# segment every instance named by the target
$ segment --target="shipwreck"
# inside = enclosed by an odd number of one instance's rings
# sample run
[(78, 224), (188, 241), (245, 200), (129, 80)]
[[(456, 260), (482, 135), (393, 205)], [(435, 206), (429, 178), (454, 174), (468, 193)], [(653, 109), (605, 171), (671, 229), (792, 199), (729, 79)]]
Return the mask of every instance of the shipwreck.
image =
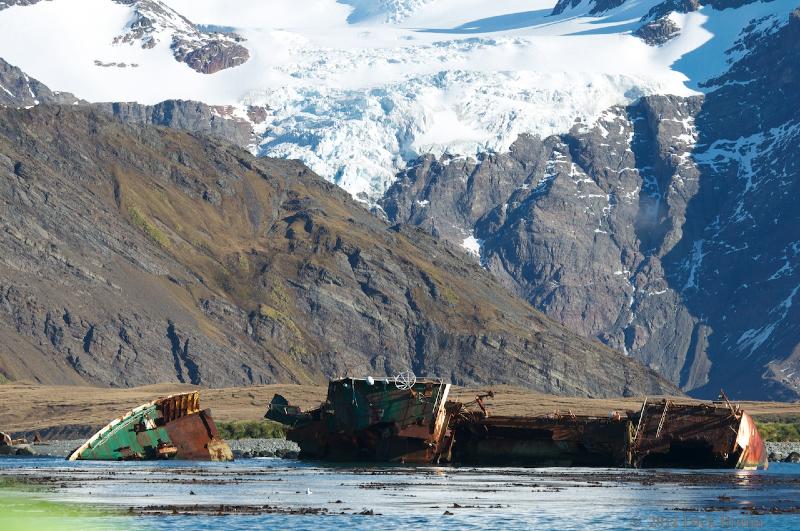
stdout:
[(669, 399), (651, 403), (645, 400), (638, 415), (630, 417), (637, 424), (631, 441), (631, 466), (646, 468), (651, 467), (709, 468), (767, 469), (768, 455), (764, 443), (752, 418), (739, 407), (732, 404), (721, 391), (719, 401), (713, 403), (677, 404)]
[(66, 460), (146, 460), (169, 459), (233, 461), (231, 448), (220, 437), (209, 410), (199, 409), (199, 392), (189, 392), (164, 397), (142, 405), (114, 420), (96, 433), (70, 455)]
[(424, 464), (439, 462), (449, 449), (451, 435), (447, 402), (450, 385), (439, 379), (417, 379), (412, 373), (403, 373), (394, 378), (347, 378), (334, 380), (329, 383), (326, 403), (313, 410), (303, 413), (279, 395), (274, 396), (265, 417), (291, 426), (286, 438), (298, 443), (301, 449), (300, 457), (339, 461), (380, 461)]
[(602, 417), (557, 412), (540, 416), (492, 416), (483, 402), (485, 398), (495, 396), (491, 392), (478, 396), (471, 402), (448, 401), (450, 386), (439, 379), (417, 379), (409, 372), (393, 378), (347, 378), (330, 381), (325, 403), (305, 413), (278, 394), (274, 397), (265, 416), (290, 426), (287, 436), (301, 447), (300, 457), (336, 461), (375, 461), (426, 464), (446, 463), (479, 466), (537, 466), (711, 468), (759, 469), (768, 467), (765, 445), (752, 418), (721, 393), (720, 401), (709, 403), (677, 403), (671, 400), (645, 401), (637, 411), (612, 412)]

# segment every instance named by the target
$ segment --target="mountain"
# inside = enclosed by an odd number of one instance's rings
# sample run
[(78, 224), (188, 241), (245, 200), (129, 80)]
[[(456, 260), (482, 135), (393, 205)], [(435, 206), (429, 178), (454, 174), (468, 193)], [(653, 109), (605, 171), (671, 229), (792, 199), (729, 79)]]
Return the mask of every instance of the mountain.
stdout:
[[(504, 286), (568, 328), (643, 362), (695, 397), (713, 397), (721, 386), (738, 398), (800, 398), (797, 248), (796, 170), (791, 153), (796, 149), (797, 5), (789, 0), (393, 0), (370, 2), (351, 0), (273, 0), (268, 11), (256, 0), (240, 0), (234, 10), (217, 1), (152, 0), (155, 24), (158, 41), (151, 49), (123, 41), (138, 31), (142, 3), (94, 0), (78, 3), (55, 0), (0, 9), (0, 45), (7, 59), (31, 75), (15, 73), (16, 106), (36, 104), (24, 81), (39, 79), (52, 88), (76, 94), (94, 106), (129, 122), (164, 125), (227, 139), (257, 155), (301, 160), (392, 224), (411, 224), (460, 248)], [(206, 75), (176, 60), (173, 35), (192, 31), (229, 35), (248, 51), (247, 61)], [(145, 35), (130, 42), (150, 43)]]
[(754, 22), (730, 52), (737, 59), (726, 73), (705, 83), (705, 97), (652, 96), (628, 106), (611, 107), (596, 124), (576, 125), (570, 133), (543, 139), (522, 135), (507, 154), (485, 154), (476, 159), (425, 156), (410, 166), (387, 193), (382, 205), (391, 222), (409, 222), (473, 251), (501, 282), (568, 327), (636, 357), (696, 396), (714, 397), (721, 385), (738, 396), (796, 399), (800, 392), (800, 315), (795, 302), (800, 283), (798, 267), (800, 212), (795, 204), (800, 178), (793, 154), (800, 146), (800, 102), (792, 86), (798, 81), (800, 9), (784, 20), (771, 16)]
[[(164, 3), (157, 0), (108, 0), (129, 9), (128, 20), (111, 42), (115, 45), (137, 46), (144, 50), (155, 48), (161, 44), (167, 45), (176, 61), (184, 63), (199, 73), (211, 74), (243, 64), (251, 57), (248, 49), (241, 44), (245, 39), (231, 31), (206, 30), (197, 26)], [(5, 0), (0, 3), (0, 11), (14, 7), (33, 6), (42, 0)], [(96, 59), (93, 65), (105, 68), (138, 68), (138, 63), (106, 62)], [(58, 13), (67, 19), (75, 15), (74, 4), (70, 6), (62, 4), (54, 8), (66, 8)], [(84, 7), (92, 8), (87, 2)]]
[(125, 386), (170, 381), (219, 386), (287, 381), (316, 382), (328, 376), (371, 373), (391, 375), (408, 368), (463, 384), (510, 382), (544, 391), (584, 396), (677, 392), (675, 388), (647, 368), (602, 345), (578, 337), (500, 287), (488, 272), (464, 260), (461, 252), (418, 229), (389, 226), (365, 210), (345, 192), (314, 175), (298, 162), (254, 158), (247, 152), (211, 138), (152, 126), (125, 125), (101, 110), (76, 106), (37, 106), (31, 109), (0, 109), (0, 249), (0, 342), (3, 346), (0, 368), (5, 378)]
[(73, 95), (69, 93), (54, 92), (48, 87), (36, 79), (30, 77), (19, 68), (8, 63), (0, 57), (0, 106), (29, 107), (40, 104), (74, 104), (82, 102)]
[[(151, 106), (166, 100), (193, 100), (216, 106), (231, 106), (246, 121), (250, 105), (267, 109), (263, 122), (251, 124), (258, 139), (250, 147), (253, 154), (302, 160), (314, 171), (370, 205), (375, 204), (412, 160), (427, 153), (473, 156), (481, 152), (505, 153), (521, 134), (544, 136), (568, 133), (578, 118), (587, 123), (595, 122), (610, 106), (631, 104), (641, 96), (666, 94), (689, 96), (702, 92), (697, 83), (725, 71), (728, 57), (724, 53), (751, 19), (789, 11), (784, 1), (756, 2), (723, 11), (701, 4), (696, 11), (668, 15), (676, 26), (675, 37), (663, 46), (652, 46), (633, 33), (654, 20), (648, 13), (664, 0), (626, 2), (597, 14), (591, 14), (593, 2), (553, 16), (554, 0), (379, 0), (272, 0), (267, 10), (261, 0), (239, 0), (233, 9), (224, 1), (156, 0), (133, 2), (109, 0), (54, 0), (0, 10), (0, 48), (3, 58), (54, 89), (71, 92), (91, 102), (129, 101)], [(241, 64), (209, 74), (198, 72), (176, 59), (172, 43), (194, 32), (239, 36), (249, 58)]]
[(242, 147), (251, 146), (255, 141), (253, 125), (263, 121), (266, 109), (252, 106), (247, 108), (247, 117), (240, 116), (237, 109), (227, 106), (212, 106), (201, 102), (182, 100), (168, 100), (152, 105), (145, 105), (134, 102), (122, 102), (90, 103), (80, 99), (69, 93), (52, 92), (47, 86), (0, 58), (0, 105), (15, 107), (31, 107), (38, 104), (68, 104), (90, 106), (108, 113), (128, 123), (159, 125), (217, 137)]

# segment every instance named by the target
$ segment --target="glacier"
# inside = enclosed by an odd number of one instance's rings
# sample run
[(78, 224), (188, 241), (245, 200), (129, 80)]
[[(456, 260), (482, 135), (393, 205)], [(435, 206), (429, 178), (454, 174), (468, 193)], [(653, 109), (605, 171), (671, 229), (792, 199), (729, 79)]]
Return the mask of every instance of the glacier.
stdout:
[[(674, 18), (682, 29), (681, 36), (661, 47), (651, 47), (630, 33), (634, 26), (659, 0), (630, 0), (607, 14), (592, 16), (577, 8), (552, 17), (553, 0), (271, 0), (267, 9), (260, 0), (147, 0), (170, 8), (198, 26), (231, 29), (243, 37), (252, 57), (245, 64), (207, 76), (174, 60), (168, 38), (176, 24), (155, 20), (161, 39), (151, 48), (114, 44), (130, 25), (136, 7), (107, 0), (55, 0), (0, 10), (0, 55), (57, 91), (68, 91), (90, 101), (133, 101), (150, 104), (167, 99), (192, 99), (210, 104), (235, 106), (243, 118), (248, 105), (266, 106), (267, 120), (254, 126), (261, 139), (250, 147), (255, 154), (304, 160), (313, 170), (368, 204), (381, 197), (407, 163), (423, 154), (473, 156), (481, 152), (505, 152), (521, 133), (542, 136), (567, 132), (577, 124), (592, 125), (610, 106), (629, 103), (646, 94), (692, 95), (701, 92), (699, 70), (710, 76), (724, 68), (741, 29), (753, 18), (788, 10), (784, 2), (758, 3), (709, 16), (710, 6)], [(101, 66), (124, 63), (125, 68)]]

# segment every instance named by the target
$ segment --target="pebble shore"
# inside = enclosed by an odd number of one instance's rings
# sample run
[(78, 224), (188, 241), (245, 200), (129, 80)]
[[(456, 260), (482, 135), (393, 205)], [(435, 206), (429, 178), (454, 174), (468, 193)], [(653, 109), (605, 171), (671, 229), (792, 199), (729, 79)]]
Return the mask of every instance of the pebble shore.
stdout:
[[(300, 450), (299, 446), (294, 442), (283, 439), (241, 439), (228, 441), (235, 458), (275, 457), (290, 459), (296, 459)], [(85, 441), (83, 440), (54, 440), (39, 444), (26, 446), (32, 454), (25, 452), (19, 455), (28, 455), (60, 457), (64, 458)], [(800, 460), (800, 442), (766, 442), (767, 451), (771, 462), (787, 461), (791, 462), (792, 457)], [(795, 456), (791, 456), (794, 452)]]
[[(274, 457), (293, 459), (298, 457), (300, 447), (294, 442), (283, 439), (242, 439), (228, 441), (235, 458)], [(54, 440), (38, 444), (25, 446), (31, 453), (24, 452), (19, 455), (32, 455), (46, 457), (60, 457), (65, 458), (78, 447), (83, 444), (86, 440)]]
[(796, 442), (767, 442), (765, 443), (770, 462), (799, 462), (796, 460), (787, 460), (792, 453), (796, 454), (795, 459), (800, 459), (800, 443)]

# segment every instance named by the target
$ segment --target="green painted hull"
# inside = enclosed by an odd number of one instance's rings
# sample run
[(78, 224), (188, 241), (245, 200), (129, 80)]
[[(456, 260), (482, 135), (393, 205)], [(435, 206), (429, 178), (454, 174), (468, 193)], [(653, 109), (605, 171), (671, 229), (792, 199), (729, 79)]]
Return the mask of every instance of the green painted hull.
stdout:
[(232, 454), (227, 444), (219, 438), (209, 410), (200, 411), (198, 393), (186, 393), (163, 398), (136, 408), (105, 426), (74, 452), (67, 460), (149, 460), (170, 458), (204, 460), (232, 460)]

